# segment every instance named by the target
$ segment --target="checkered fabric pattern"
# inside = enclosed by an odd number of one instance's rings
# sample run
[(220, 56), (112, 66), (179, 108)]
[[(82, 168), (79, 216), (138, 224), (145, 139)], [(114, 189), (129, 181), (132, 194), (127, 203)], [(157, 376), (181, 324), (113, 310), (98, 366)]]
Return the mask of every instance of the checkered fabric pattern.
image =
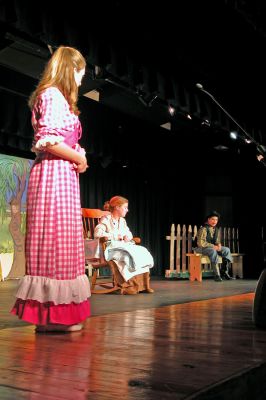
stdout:
[(73, 169), (70, 162), (60, 159), (55, 159), (47, 154), (46, 158), (33, 166), (30, 177), (28, 190), (27, 215), (26, 253), (27, 267), (27, 274), (47, 277), (55, 279), (74, 279), (79, 275), (84, 274), (84, 244), (82, 228), (80, 196), (78, 177), (77, 173)]
[[(28, 188), (27, 199), (26, 270), (27, 275), (42, 276), (59, 280), (74, 279), (79, 275), (84, 274), (84, 244), (82, 228), (79, 179), (78, 175), (74, 169), (72, 163), (54, 156), (44, 150), (40, 152), (31, 170)], [(32, 114), (32, 122), (35, 132), (35, 144), (46, 138), (49, 144), (49, 137), (59, 136), (64, 138), (65, 143), (76, 148), (77, 141), (81, 134), (81, 129), (78, 117), (70, 112), (67, 101), (58, 89), (52, 87), (45, 90), (37, 101)]]
[(78, 140), (81, 136), (81, 127), (80, 122), (77, 116), (71, 112), (70, 113), (69, 105), (62, 93), (56, 87), (50, 87), (41, 93), (37, 100), (32, 113), (32, 125), (35, 132), (34, 143), (37, 143), (38, 141), (43, 139), (47, 136), (55, 135), (56, 136), (63, 136), (65, 142), (72, 147)]

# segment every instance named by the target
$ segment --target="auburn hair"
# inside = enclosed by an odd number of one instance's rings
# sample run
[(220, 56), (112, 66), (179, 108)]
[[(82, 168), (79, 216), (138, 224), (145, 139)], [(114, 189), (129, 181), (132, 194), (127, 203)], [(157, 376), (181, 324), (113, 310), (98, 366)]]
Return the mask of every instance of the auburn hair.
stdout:
[(109, 210), (111, 211), (115, 210), (113, 209), (118, 206), (119, 207), (126, 203), (128, 203), (128, 199), (125, 198), (121, 196), (115, 196), (111, 198), (109, 202)]

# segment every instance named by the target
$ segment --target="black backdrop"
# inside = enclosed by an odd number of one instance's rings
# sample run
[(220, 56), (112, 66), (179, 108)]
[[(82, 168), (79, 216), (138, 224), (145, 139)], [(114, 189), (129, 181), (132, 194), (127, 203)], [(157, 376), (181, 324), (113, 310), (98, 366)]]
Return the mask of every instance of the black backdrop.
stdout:
[[(245, 276), (257, 278), (262, 270), (264, 262), (262, 228), (266, 225), (264, 183), (266, 170), (256, 159), (254, 152), (241, 148), (232, 148), (225, 152), (217, 151), (210, 145), (213, 132), (207, 134), (200, 132), (171, 132), (165, 129), (156, 127), (139, 120), (131, 118), (84, 97), (80, 99), (81, 118), (83, 133), (81, 143), (86, 149), (90, 166), (89, 170), (80, 176), (82, 207), (101, 208), (105, 200), (118, 193), (129, 199), (129, 213), (127, 219), (129, 225), (134, 234), (142, 238), (142, 243), (150, 249), (156, 260), (152, 275), (164, 275), (164, 271), (169, 265), (169, 243), (164, 237), (169, 234), (171, 223), (200, 224), (204, 215), (210, 207), (223, 212), (222, 224), (239, 226), (241, 251), (246, 254), (244, 268)], [(1, 111), (0, 118), (0, 152), (33, 158), (30, 148), (32, 133), (30, 122), (30, 113), (27, 106), (27, 98), (0, 90)]]

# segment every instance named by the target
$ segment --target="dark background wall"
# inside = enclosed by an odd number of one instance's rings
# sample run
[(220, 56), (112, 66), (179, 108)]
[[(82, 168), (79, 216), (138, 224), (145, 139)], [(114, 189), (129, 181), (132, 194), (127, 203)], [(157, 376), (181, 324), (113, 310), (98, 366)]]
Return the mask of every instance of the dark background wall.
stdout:
[[(141, 236), (143, 244), (149, 248), (155, 259), (155, 267), (152, 271), (153, 275), (163, 275), (169, 263), (169, 243), (164, 237), (169, 234), (171, 224), (202, 224), (204, 215), (210, 210), (215, 209), (222, 213), (221, 224), (229, 226), (238, 226), (240, 230), (240, 249), (245, 255), (244, 271), (246, 277), (257, 278), (264, 266), (263, 239), (262, 231), (265, 225), (265, 202), (264, 185), (266, 169), (256, 160), (255, 153), (233, 146), (227, 151), (218, 151), (210, 146), (212, 132), (207, 135), (201, 132), (174, 133), (120, 113), (86, 98), (80, 98), (80, 104), (83, 133), (81, 143), (86, 149), (90, 167), (88, 171), (80, 176), (82, 207), (101, 208), (105, 200), (119, 193), (129, 199), (129, 212), (127, 218), (128, 224), (135, 235)], [(30, 113), (27, 106), (27, 98), (6, 92), (0, 91), (1, 112), (0, 117), (0, 152), (29, 158), (33, 158), (30, 148), (32, 137), (32, 131), (30, 123)]]

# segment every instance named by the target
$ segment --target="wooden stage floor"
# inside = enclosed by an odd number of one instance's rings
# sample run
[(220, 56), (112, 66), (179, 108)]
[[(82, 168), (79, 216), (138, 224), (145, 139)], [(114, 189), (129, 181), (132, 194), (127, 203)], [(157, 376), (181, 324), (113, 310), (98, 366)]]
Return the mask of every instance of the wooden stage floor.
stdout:
[(266, 331), (255, 328), (252, 322), (252, 310), (256, 281), (241, 280), (219, 283), (212, 281), (195, 282), (155, 280), (152, 285), (157, 291), (153, 294), (140, 294), (136, 296), (104, 295), (93, 295), (91, 299), (92, 307), (92, 317), (86, 321), (83, 331), (69, 334), (35, 334), (33, 326), (20, 321), (8, 313), (14, 300), (16, 281), (0, 282), (1, 310), (0, 341), (0, 400), (90, 400), (123, 399), (127, 400), (210, 399), (266, 399)]

